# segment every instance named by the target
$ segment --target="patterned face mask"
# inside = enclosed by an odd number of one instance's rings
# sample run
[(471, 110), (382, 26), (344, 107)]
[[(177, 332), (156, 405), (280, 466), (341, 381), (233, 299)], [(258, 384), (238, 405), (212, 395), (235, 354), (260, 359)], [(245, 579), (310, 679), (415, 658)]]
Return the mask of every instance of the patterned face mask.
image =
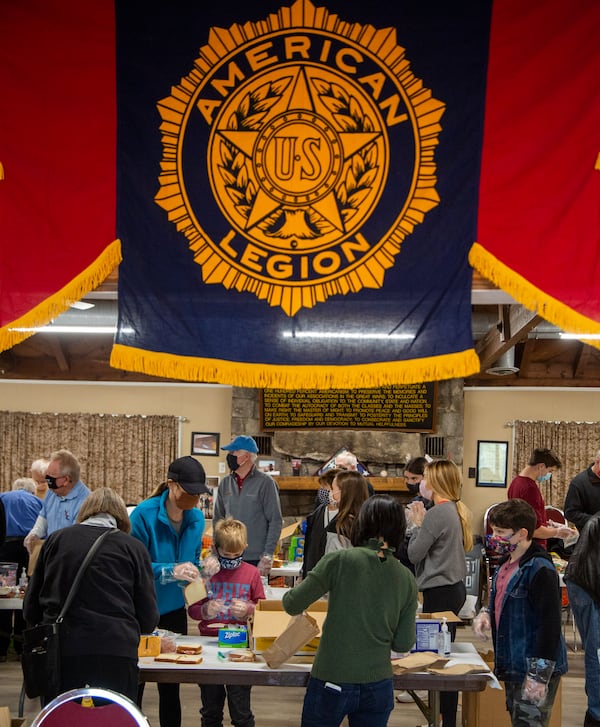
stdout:
[(317, 497), (319, 504), (329, 504), (329, 492), (331, 491), (326, 488), (319, 488), (317, 493)]
[(218, 559), (221, 569), (226, 570), (233, 570), (237, 569), (240, 565), (242, 561), (242, 555), (234, 558), (226, 558), (217, 553)]
[(514, 537), (514, 532), (512, 535), (503, 537), (490, 534), (486, 535), (486, 547), (489, 549), (494, 551), (500, 555), (508, 555), (515, 551), (519, 543), (510, 543), (510, 538)]

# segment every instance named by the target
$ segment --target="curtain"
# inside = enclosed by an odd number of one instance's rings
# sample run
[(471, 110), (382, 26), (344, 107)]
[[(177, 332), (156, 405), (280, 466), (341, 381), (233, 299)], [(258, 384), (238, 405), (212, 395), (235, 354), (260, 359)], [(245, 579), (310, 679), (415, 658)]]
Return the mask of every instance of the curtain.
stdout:
[(560, 458), (562, 466), (552, 477), (550, 483), (541, 483), (541, 492), (547, 505), (552, 505), (563, 509), (565, 497), (569, 484), (575, 475), (589, 466), (599, 448), (600, 436), (600, 422), (586, 422), (514, 421), (515, 438), (514, 443), (513, 470), (515, 476), (527, 463), (534, 448), (549, 448)]
[(90, 489), (107, 486), (118, 492), (127, 503), (135, 504), (147, 497), (156, 486), (165, 479), (168, 466), (177, 455), (178, 445), (178, 417), (165, 416), (8, 412), (3, 410), (0, 414), (0, 435), (2, 443), (0, 454), (0, 490), (8, 490), (17, 477), (30, 476), (30, 467), (33, 460), (39, 457), (46, 457), (53, 451), (63, 448), (72, 451), (81, 464), (81, 478)]

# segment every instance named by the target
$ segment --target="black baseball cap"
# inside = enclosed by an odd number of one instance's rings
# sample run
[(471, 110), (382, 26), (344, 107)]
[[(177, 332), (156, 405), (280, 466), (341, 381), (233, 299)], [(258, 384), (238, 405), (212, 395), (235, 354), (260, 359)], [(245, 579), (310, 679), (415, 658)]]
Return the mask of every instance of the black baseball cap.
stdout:
[(206, 475), (203, 467), (200, 462), (191, 456), (186, 456), (177, 459), (171, 463), (168, 470), (167, 477), (180, 485), (185, 492), (191, 495), (212, 494), (206, 485)]

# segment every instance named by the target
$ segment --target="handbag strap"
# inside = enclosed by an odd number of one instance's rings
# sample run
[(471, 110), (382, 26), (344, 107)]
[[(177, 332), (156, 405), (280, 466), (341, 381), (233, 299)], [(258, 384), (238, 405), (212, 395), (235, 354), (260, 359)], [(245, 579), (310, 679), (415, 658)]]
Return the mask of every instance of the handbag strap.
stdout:
[(104, 538), (105, 538), (112, 533), (117, 531), (117, 527), (104, 532), (96, 539), (79, 568), (68, 594), (63, 605), (60, 613), (56, 620), (56, 623), (60, 623), (63, 621), (67, 611), (77, 591), (85, 571)]

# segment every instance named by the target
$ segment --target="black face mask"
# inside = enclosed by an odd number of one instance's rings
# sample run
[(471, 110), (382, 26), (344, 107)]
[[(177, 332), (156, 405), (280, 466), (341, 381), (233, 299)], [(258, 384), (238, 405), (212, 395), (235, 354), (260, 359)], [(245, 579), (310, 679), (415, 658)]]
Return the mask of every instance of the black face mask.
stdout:
[(411, 495), (418, 495), (419, 493), (419, 483), (410, 483), (406, 482), (406, 485), (408, 490)]
[(47, 483), (49, 488), (54, 490), (58, 489), (57, 480), (58, 478), (53, 477), (48, 475), (45, 476), (46, 483)]
[(229, 467), (231, 471), (235, 471), (237, 470), (239, 465), (238, 464), (237, 456), (233, 455), (232, 453), (228, 453), (226, 457), (226, 460)]

